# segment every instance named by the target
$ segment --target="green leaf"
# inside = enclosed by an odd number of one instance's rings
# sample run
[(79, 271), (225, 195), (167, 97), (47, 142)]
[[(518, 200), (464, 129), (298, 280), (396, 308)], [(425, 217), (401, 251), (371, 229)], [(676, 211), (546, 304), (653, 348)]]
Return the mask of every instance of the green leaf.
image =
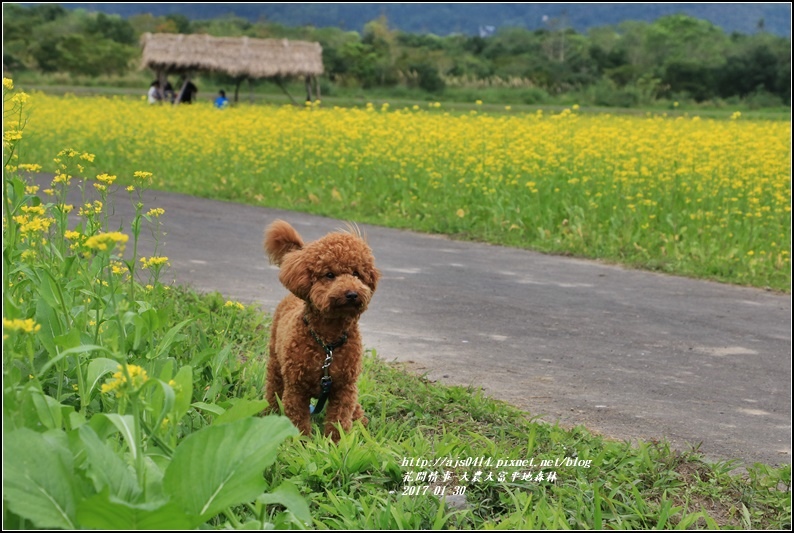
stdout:
[(47, 370), (60, 360), (70, 355), (77, 354), (83, 354), (95, 351), (100, 351), (108, 353), (112, 353), (107, 349), (98, 345), (83, 345), (63, 351), (57, 354), (57, 356), (53, 357), (46, 363), (42, 367), (39, 371), (38, 376), (43, 377)]
[(38, 268), (36, 272), (39, 282), (38, 287), (38, 291), (43, 300), (51, 307), (59, 309), (62, 307), (61, 302), (62, 295), (57, 283), (50, 272)]
[(73, 481), (73, 464), (69, 450), (57, 445), (55, 441), (46, 439), (43, 435), (23, 427), (4, 436), (3, 451), (3, 496), (12, 512), (31, 521), (38, 528), (50, 528), (75, 529), (76, 496)]
[(165, 501), (148, 502), (140, 504), (133, 504), (119, 499), (109, 494), (107, 490), (99, 494), (80, 502), (77, 508), (77, 517), (81, 526), (97, 529), (110, 530), (180, 530), (191, 529), (196, 526), (179, 507), (172, 503)]
[(265, 505), (278, 504), (285, 507), (297, 518), (306, 524), (310, 523), (312, 519), (309, 507), (304, 498), (293, 484), (287, 481), (283, 481), (273, 492), (260, 495), (256, 500), (259, 503)]
[(120, 365), (117, 361), (107, 358), (96, 358), (90, 362), (87, 368), (87, 378), (86, 380), (88, 397), (90, 397), (94, 389), (98, 384), (100, 379), (106, 374), (117, 371)]
[(213, 421), (213, 425), (225, 424), (249, 417), (261, 413), (267, 405), (267, 400), (254, 400), (240, 399), (231, 407)]
[(167, 354), (170, 350), (172, 345), (180, 339), (177, 336), (180, 330), (186, 325), (194, 319), (186, 319), (169, 330), (164, 336), (154, 351), (147, 354), (147, 358), (151, 359), (155, 359)]
[(53, 308), (46, 303), (44, 299), (39, 299), (36, 304), (36, 322), (42, 326), (36, 335), (49, 354), (54, 355), (57, 353), (55, 345), (54, 338), (62, 334), (63, 329), (57, 314)]
[(48, 429), (60, 429), (63, 421), (61, 408), (62, 406), (57, 400), (44, 394), (33, 387), (29, 387), (30, 397), (37, 414), (38, 418), (42, 425)]
[(134, 423), (133, 415), (121, 415), (113, 413), (101, 413), (93, 416), (91, 422), (91, 427), (99, 434), (104, 436), (105, 432), (99, 427), (102, 421), (106, 420), (112, 423), (115, 428), (121, 433), (128, 445), (133, 459), (137, 458), (138, 450), (138, 444), (135, 438)]
[(152, 426), (156, 431), (162, 422), (173, 410), (175, 402), (175, 393), (173, 388), (164, 381), (159, 379), (150, 379), (142, 386), (141, 391), (153, 387), (162, 391), (162, 395), (156, 393), (150, 399), (150, 403), (154, 412), (157, 413), (157, 417)]
[(176, 421), (180, 420), (188, 411), (191, 403), (193, 390), (192, 373), (192, 366), (185, 366), (180, 368), (175, 377), (173, 378), (176, 384), (176, 388), (177, 392), (176, 396), (175, 407)]
[(216, 415), (222, 415), (225, 411), (225, 409), (219, 406), (214, 404), (210, 404), (203, 402), (196, 402), (190, 405), (196, 408), (207, 411)]
[(261, 418), (249, 418), (218, 426), (209, 426), (186, 437), (175, 450), (172, 460), (164, 475), (164, 490), (188, 515), (200, 517), (201, 521), (206, 521), (228, 507), (252, 501), (263, 492), (266, 486), (262, 473), (275, 460), (278, 447), (285, 438), (298, 433), (288, 418), (275, 416)]
[(81, 340), (80, 331), (77, 329), (71, 329), (66, 333), (62, 335), (55, 337), (54, 340), (55, 344), (60, 348), (66, 350), (74, 348), (81, 344)]
[(85, 447), (89, 468), (87, 474), (94, 483), (95, 489), (99, 492), (108, 489), (112, 495), (126, 501), (134, 501), (141, 493), (134, 470), (104, 442), (100, 440), (96, 433), (90, 426), (85, 425), (80, 427), (78, 431), (80, 439)]
[(151, 335), (159, 326), (159, 318), (156, 310), (149, 308), (134, 316), (133, 323), (135, 326), (135, 332), (133, 346), (134, 351), (140, 348), (142, 341), (148, 340)]

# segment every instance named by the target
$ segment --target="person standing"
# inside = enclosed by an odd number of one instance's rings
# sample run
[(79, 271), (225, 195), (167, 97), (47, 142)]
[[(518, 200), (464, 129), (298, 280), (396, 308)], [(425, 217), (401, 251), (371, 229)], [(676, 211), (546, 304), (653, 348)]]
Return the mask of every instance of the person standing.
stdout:
[(227, 98), (224, 90), (219, 90), (219, 96), (215, 99), (214, 104), (216, 108), (223, 109), (227, 108), (229, 106), (229, 102)]
[(181, 93), (181, 98), (179, 99), (179, 103), (191, 104), (197, 96), (198, 90), (196, 85), (192, 83), (189, 79), (185, 79)]
[(151, 84), (147, 94), (147, 99), (149, 104), (155, 104), (161, 102), (160, 86), (159, 81), (155, 80)]

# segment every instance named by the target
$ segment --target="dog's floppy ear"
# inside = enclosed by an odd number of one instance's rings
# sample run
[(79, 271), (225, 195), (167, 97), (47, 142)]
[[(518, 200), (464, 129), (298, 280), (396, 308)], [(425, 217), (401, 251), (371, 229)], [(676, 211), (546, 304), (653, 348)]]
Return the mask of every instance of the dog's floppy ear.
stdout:
[(281, 265), (284, 258), (288, 253), (302, 249), (304, 245), (303, 240), (294, 228), (288, 222), (281, 220), (276, 220), (266, 228), (265, 232), (264, 245), (265, 250), (272, 264)]
[(381, 275), (379, 270), (373, 266), (372, 268), (364, 272), (362, 281), (370, 288), (372, 292), (375, 292), (376, 288)]
[(311, 274), (305, 260), (304, 255), (301, 251), (296, 251), (286, 255), (281, 263), (279, 278), (282, 284), (291, 292), (296, 296), (304, 301), (308, 301), (312, 284), (311, 279)]

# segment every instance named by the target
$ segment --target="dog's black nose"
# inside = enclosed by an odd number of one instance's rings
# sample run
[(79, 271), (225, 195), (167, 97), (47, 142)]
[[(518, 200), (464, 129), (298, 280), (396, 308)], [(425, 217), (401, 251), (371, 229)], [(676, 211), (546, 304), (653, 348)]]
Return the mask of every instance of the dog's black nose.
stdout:
[(358, 298), (358, 293), (354, 291), (347, 291), (345, 295), (348, 301), (356, 301)]

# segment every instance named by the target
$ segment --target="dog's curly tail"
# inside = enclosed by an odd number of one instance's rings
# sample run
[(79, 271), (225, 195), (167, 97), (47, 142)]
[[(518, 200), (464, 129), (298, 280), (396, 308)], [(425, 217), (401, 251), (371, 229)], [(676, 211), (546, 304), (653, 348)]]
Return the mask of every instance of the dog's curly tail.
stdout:
[(297, 231), (290, 224), (283, 220), (276, 220), (265, 229), (264, 248), (272, 264), (280, 265), (285, 255), (293, 251), (303, 249), (304, 243)]

